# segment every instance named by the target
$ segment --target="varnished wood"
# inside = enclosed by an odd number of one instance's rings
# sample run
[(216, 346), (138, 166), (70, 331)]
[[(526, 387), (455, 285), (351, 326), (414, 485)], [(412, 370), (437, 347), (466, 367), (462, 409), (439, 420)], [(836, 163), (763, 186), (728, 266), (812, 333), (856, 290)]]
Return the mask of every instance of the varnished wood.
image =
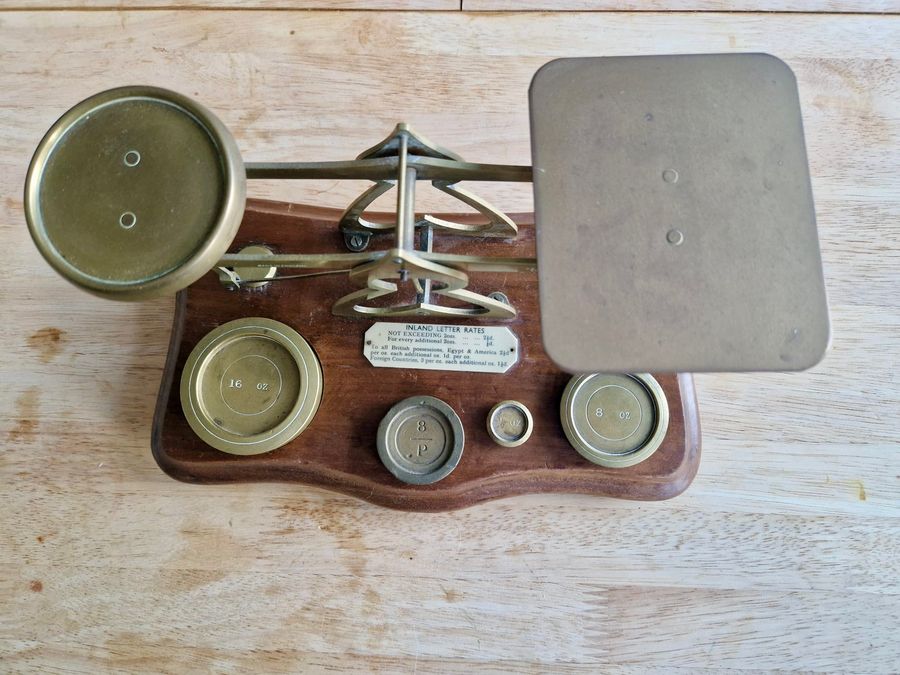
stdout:
[[(354, 288), (343, 275), (271, 283), (263, 289), (228, 292), (212, 272), (178, 295), (169, 354), (156, 412), (152, 446), (155, 459), (166, 472), (179, 480), (206, 482), (287, 481), (326, 487), (393, 508), (428, 511), (460, 508), (498, 497), (541, 492), (571, 492), (645, 500), (667, 499), (684, 492), (696, 473), (700, 455), (699, 425), (691, 375), (658, 375), (670, 408), (669, 429), (661, 447), (650, 459), (628, 469), (610, 469), (594, 465), (577, 454), (565, 439), (559, 419), (559, 401), (570, 376), (552, 365), (541, 346), (536, 274), (472, 274), (470, 288), (483, 294), (503, 290), (519, 312), (507, 325), (520, 339), (520, 362), (505, 374), (473, 373), (372, 367), (363, 354), (363, 335), (372, 321), (334, 317), (330, 305)], [(322, 365), (325, 385), (320, 409), (310, 426), (297, 438), (273, 452), (253, 456), (232, 456), (210, 448), (191, 431), (182, 411), (178, 386), (188, 354), (213, 327), (247, 315), (276, 319), (299, 331), (315, 349)], [(466, 439), (462, 462), (450, 476), (435, 484), (422, 486), (402, 484), (379, 463), (374, 435), (383, 416), (399, 399), (428, 394), (447, 402), (462, 418)], [(340, 211), (274, 202), (250, 201), (232, 252), (251, 244), (264, 244), (277, 253), (345, 251), (337, 225)], [(529, 215), (514, 217), (521, 230), (514, 241), (436, 235), (435, 250), (448, 253), (530, 257), (535, 255), (533, 218)], [(486, 429), (487, 414), (494, 404), (507, 398), (525, 402), (534, 416), (535, 430), (529, 442), (517, 448), (501, 448), (490, 439)], [(373, 238), (372, 247), (390, 246), (390, 236)], [(429, 323), (460, 323), (456, 321), (427, 319)], [(451, 219), (464, 220), (467, 216), (451, 215)]]

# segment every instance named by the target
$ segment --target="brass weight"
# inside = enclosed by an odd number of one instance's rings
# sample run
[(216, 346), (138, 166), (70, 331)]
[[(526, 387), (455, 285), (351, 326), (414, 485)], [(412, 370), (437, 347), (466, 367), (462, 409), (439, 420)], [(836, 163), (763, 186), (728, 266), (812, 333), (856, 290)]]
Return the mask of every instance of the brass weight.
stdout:
[(240, 319), (223, 324), (205, 336), (190, 354), (182, 374), (181, 387), (181, 407), (190, 426), (201, 439), (218, 450), (237, 455), (254, 455), (274, 450), (298, 436), (312, 421), (321, 400), (323, 381), (320, 363), (309, 344), (294, 330), (279, 321), (257, 317)]
[(418, 396), (404, 399), (391, 408), (380, 423), (377, 434), (377, 446), (380, 459), (386, 468), (399, 480), (412, 484), (430, 484), (446, 478), (457, 466), (463, 453), (465, 439), (462, 423), (456, 412), (445, 402), (430, 396)]
[(573, 377), (564, 391), (560, 406), (560, 417), (565, 434), (571, 445), (585, 458), (596, 464), (611, 468), (625, 468), (646, 460), (660, 447), (668, 428), (669, 412), (665, 394), (657, 381), (651, 375), (643, 374), (634, 375), (592, 374)]

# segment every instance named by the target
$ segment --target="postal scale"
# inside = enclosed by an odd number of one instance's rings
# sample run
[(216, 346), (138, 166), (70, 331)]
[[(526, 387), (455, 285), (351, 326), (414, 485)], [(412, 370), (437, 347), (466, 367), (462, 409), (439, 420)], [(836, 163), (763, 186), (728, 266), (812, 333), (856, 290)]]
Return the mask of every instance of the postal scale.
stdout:
[[(234, 138), (213, 113), (184, 95), (150, 86), (126, 86), (93, 95), (64, 113), (39, 143), (28, 171), (24, 204), (29, 231), (46, 261), (70, 282), (105, 299), (138, 300), (176, 293), (173, 329), (152, 429), (151, 450), (161, 469), (178, 480), (196, 482), (284, 481), (325, 487), (393, 508), (424, 511), (453, 509), (504, 496), (541, 492), (572, 492), (642, 500), (668, 499), (688, 488), (701, 458), (698, 410), (691, 373), (714, 371), (791, 371), (809, 368), (821, 359), (829, 343), (828, 313), (796, 80), (788, 65), (764, 53), (556, 59), (540, 68), (529, 87), (532, 167), (470, 163), (403, 124), (354, 160), (244, 164)], [(364, 179), (372, 184), (343, 211), (245, 198), (247, 180)], [(508, 214), (463, 187), (467, 181), (533, 182), (535, 213)], [(424, 213), (416, 209), (417, 189), (438, 189), (465, 204), (465, 213)], [(396, 213), (371, 215), (369, 205), (388, 191), (396, 192)]]

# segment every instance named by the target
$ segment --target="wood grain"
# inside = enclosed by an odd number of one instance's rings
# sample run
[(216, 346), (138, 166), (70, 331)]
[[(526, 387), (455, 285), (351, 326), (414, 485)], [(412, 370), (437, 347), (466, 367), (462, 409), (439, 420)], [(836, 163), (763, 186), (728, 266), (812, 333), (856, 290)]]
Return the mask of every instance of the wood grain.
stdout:
[[(132, 10), (155, 10), (160, 9), (179, 10), (317, 10), (340, 11), (346, 10), (391, 11), (399, 10), (452, 11), (460, 11), (460, 0), (278, 0), (271, 2), (264, 0), (129, 0), (127, 9)], [(46, 3), (39, 3), (34, 0), (0, 0), (0, 10), (37, 10), (48, 11), (71, 10), (123, 10), (123, 3), (119, 0), (52, 0)]]
[[(900, 498), (900, 380), (900, 181), (900, 24), (895, 17), (790, 14), (243, 12), (0, 12), (0, 234), (6, 247), (0, 289), (0, 670), (35, 672), (161, 671), (540, 672), (594, 673), (764, 671), (895, 672), (900, 661)], [(168, 86), (204, 101), (231, 127), (247, 160), (347, 159), (384, 137), (401, 118), (472, 161), (529, 162), (526, 91), (534, 69), (559, 55), (768, 50), (786, 59), (798, 76), (833, 324), (833, 345), (823, 363), (808, 373), (697, 376), (705, 448), (700, 472), (688, 492), (667, 503), (634, 503), (573, 495), (516, 497), (453, 513), (406, 515), (316, 489), (289, 485), (191, 486), (167, 479), (150, 455), (151, 418), (167, 349), (173, 299), (125, 305), (92, 298), (59, 279), (39, 257), (25, 229), (21, 196), (27, 162), (41, 135), (64, 109), (98, 89), (134, 81)], [(252, 183), (252, 196), (342, 207), (363, 187), (356, 183)], [(477, 184), (474, 188), (508, 211), (530, 211), (529, 190)], [(422, 204), (443, 205), (423, 190)]]
[[(130, 10), (184, 9), (221, 10), (391, 10), (463, 11), (619, 11), (642, 12), (679, 11), (740, 12), (761, 12), (900, 13), (900, 3), (896, 0), (278, 0), (271, 2), (264, 0), (132, 0), (127, 4)], [(30, 0), (0, 0), (0, 10), (41, 10), (46, 11), (92, 9), (120, 10), (122, 6), (121, 0), (56, 0), (43, 4)]]
[[(492, 499), (539, 492), (577, 493), (645, 500), (669, 499), (683, 493), (695, 476), (700, 458), (700, 432), (692, 376), (656, 375), (667, 399), (669, 414), (668, 430), (658, 450), (647, 460), (627, 469), (609, 469), (592, 464), (576, 453), (564, 436), (558, 412), (562, 393), (571, 376), (554, 366), (544, 351), (541, 339), (536, 274), (473, 274), (468, 288), (483, 295), (503, 290), (519, 313), (513, 321), (462, 322), (471, 325), (504, 325), (518, 337), (521, 355), (516, 365), (504, 374), (373, 368), (362, 354), (364, 333), (373, 322), (332, 316), (331, 304), (356, 289), (343, 274), (274, 284), (258, 290), (229, 293), (211, 273), (189, 287), (177, 298), (171, 345), (160, 388), (151, 446), (156, 461), (171, 476), (189, 482), (286, 481), (329, 488), (389, 507), (414, 511), (437, 511), (461, 508)], [(187, 357), (211, 328), (249, 315), (276, 319), (298, 331), (313, 347), (323, 370), (324, 394), (316, 416), (302, 434), (274, 452), (240, 457), (213, 451), (191, 429), (183, 413), (179, 386)], [(459, 414), (466, 438), (462, 461), (451, 475), (432, 485), (407, 485), (394, 478), (381, 464), (376, 447), (376, 431), (383, 416), (397, 401), (420, 395), (436, 396)], [(341, 211), (250, 199), (240, 229), (230, 250), (234, 253), (251, 244), (264, 245), (277, 252), (346, 252), (338, 227)], [(486, 240), (436, 234), (435, 249), (448, 254), (535, 257), (533, 214), (513, 215), (520, 231), (514, 240)], [(517, 448), (500, 448), (489, 437), (484, 424), (492, 405), (512, 397), (526, 404), (534, 416), (534, 433), (527, 443)], [(439, 216), (458, 222), (482, 222), (463, 213)], [(428, 319), (427, 323), (460, 325), (460, 320)], [(387, 244), (376, 237), (369, 245), (381, 248)], [(375, 222), (389, 220), (383, 213)]]
[(896, 0), (463, 0), (463, 10), (468, 11), (616, 11), (643, 12), (673, 11), (736, 12), (792, 12), (813, 13), (817, 12), (840, 13), (900, 13), (900, 3)]

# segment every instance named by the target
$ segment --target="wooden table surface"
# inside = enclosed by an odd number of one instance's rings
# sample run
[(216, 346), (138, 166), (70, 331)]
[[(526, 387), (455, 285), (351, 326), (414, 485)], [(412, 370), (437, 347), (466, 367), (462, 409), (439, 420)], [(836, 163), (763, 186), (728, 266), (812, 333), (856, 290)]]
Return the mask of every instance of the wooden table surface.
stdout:
[[(900, 25), (898, 0), (743, 0), (734, 13), (697, 11), (728, 9), (725, 0), (620, 0), (527, 1), (527, 8), (654, 11), (478, 12), (517, 6), (510, 0), (463, 0), (414, 0), (408, 7), (443, 11), (387, 12), (399, 2), (381, 0), (378, 11), (308, 11), (322, 2), (284, 0), (266, 10), (232, 10), (238, 1), (145, 0), (122, 12), (113, 0), (60, 0), (53, 11), (30, 11), (36, 1), (2, 0), (0, 18), (0, 347), (0, 671), (91, 672), (116, 669), (170, 671), (599, 672), (742, 670), (897, 672), (900, 668), (900, 212)], [(529, 163), (526, 87), (540, 64), (559, 56), (767, 50), (789, 62), (799, 81), (833, 325), (833, 345), (821, 366), (801, 374), (704, 375), (697, 378), (705, 445), (700, 472), (689, 492), (671, 502), (645, 504), (575, 496), (518, 497), (449, 514), (421, 515), (394, 512), (319, 490), (286, 485), (194, 486), (177, 483), (159, 472), (148, 451), (151, 417), (168, 341), (173, 300), (123, 304), (95, 299), (67, 284), (45, 265), (28, 237), (22, 210), (22, 186), (31, 151), (58, 114), (91, 92), (126, 83), (160, 84), (195, 97), (214, 110), (234, 132), (246, 160), (346, 159), (379, 140), (401, 119), (472, 161)], [(306, 184), (251, 183), (251, 195), (343, 207), (359, 190), (360, 183), (325, 181)], [(528, 188), (505, 186), (481, 190), (508, 210), (530, 209)], [(333, 9), (374, 4), (345, 1)]]

